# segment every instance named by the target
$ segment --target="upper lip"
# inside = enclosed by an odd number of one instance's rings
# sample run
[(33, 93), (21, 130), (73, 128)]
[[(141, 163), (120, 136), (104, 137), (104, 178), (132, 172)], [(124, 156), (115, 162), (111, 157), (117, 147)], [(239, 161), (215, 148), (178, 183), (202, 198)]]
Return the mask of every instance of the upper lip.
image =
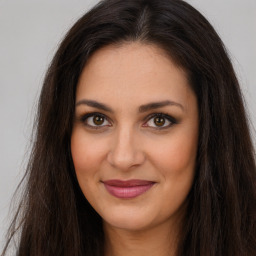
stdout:
[(123, 187), (130, 187), (139, 186), (148, 185), (154, 183), (155, 183), (155, 182), (147, 180), (132, 179), (130, 180), (123, 180), (111, 179), (113, 180), (109, 180), (103, 181), (103, 183), (110, 186)]

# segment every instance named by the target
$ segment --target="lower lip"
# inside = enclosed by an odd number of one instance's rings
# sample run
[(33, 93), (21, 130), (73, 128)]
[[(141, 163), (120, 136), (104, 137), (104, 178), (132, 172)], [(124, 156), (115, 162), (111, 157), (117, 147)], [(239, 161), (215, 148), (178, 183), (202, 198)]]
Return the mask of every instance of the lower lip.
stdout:
[(110, 194), (118, 198), (128, 199), (137, 197), (140, 195), (141, 195), (150, 189), (154, 184), (155, 183), (152, 183), (150, 184), (136, 186), (126, 187), (121, 187), (113, 186), (105, 184), (104, 183), (105, 187)]

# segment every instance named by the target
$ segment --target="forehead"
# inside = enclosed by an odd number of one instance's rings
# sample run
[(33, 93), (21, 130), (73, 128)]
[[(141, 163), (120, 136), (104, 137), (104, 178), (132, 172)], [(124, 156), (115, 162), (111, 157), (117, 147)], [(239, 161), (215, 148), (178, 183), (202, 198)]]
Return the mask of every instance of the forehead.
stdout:
[(108, 100), (114, 103), (121, 100), (123, 104), (125, 103), (134, 103), (128, 100), (128, 98), (135, 99), (141, 103), (146, 103), (150, 101), (166, 100), (166, 97), (172, 98), (173, 97), (177, 100), (185, 102), (187, 96), (191, 91), (185, 71), (178, 67), (162, 49), (154, 45), (143, 44), (138, 42), (133, 42), (120, 45), (113, 45), (105, 47), (97, 51), (92, 55), (84, 68), (79, 80), (76, 95), (77, 101), (85, 97), (91, 97), (96, 100)]

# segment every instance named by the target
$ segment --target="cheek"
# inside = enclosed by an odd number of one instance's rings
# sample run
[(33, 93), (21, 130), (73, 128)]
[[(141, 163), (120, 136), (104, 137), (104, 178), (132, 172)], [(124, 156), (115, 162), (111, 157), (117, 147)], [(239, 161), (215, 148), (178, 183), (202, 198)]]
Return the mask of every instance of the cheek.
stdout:
[(94, 170), (99, 164), (104, 155), (104, 149), (103, 144), (100, 145), (94, 141), (91, 137), (87, 136), (85, 136), (84, 132), (77, 128), (73, 131), (71, 139), (71, 152), (76, 172), (80, 173), (80, 172), (85, 174)]
[(195, 167), (197, 152), (197, 138), (196, 134), (191, 134), (191, 133), (187, 135), (183, 133), (176, 133), (174, 137), (167, 140), (162, 144), (161, 150), (154, 150), (154, 163), (155, 167), (159, 172), (162, 178), (161, 180), (163, 185), (163, 198), (165, 202), (171, 202), (168, 209), (165, 210), (168, 212), (176, 212), (182, 206), (186, 199), (188, 194), (191, 189), (194, 179), (195, 171)]
[(170, 137), (161, 142), (161, 147), (154, 147), (154, 151), (151, 155), (153, 159), (152, 161), (158, 166), (158, 169), (161, 169), (169, 175), (171, 174), (176, 175), (182, 174), (185, 172), (190, 172), (194, 170), (195, 166), (197, 151), (197, 136), (193, 134), (193, 133), (187, 136), (183, 132)]
[(87, 187), (92, 193), (95, 189), (95, 185), (99, 175), (99, 172), (98, 172), (101, 161), (103, 157), (102, 147), (99, 147), (98, 143), (97, 143), (91, 138), (85, 135), (83, 129), (75, 128), (73, 131), (71, 138), (71, 152), (75, 170), (78, 182), (85, 196), (89, 193)]
[(154, 153), (152, 150), (152, 161), (155, 167), (159, 172), (161, 176), (161, 181), (163, 185), (163, 198), (165, 202), (171, 202), (168, 209), (165, 210), (168, 212), (176, 212), (181, 206), (185, 201), (188, 194), (191, 189), (194, 179), (195, 171), (195, 167), (197, 152), (197, 130), (185, 129), (178, 129), (159, 144), (161, 144), (161, 149), (154, 149)]

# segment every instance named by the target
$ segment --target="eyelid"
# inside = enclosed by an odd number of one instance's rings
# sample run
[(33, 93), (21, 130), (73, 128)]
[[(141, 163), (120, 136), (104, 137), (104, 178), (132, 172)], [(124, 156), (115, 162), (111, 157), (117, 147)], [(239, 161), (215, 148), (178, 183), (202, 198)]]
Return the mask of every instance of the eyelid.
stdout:
[(142, 126), (146, 127), (159, 130), (169, 128), (175, 124), (179, 123), (178, 122), (177, 119), (173, 117), (168, 114), (164, 113), (160, 112), (162, 113), (153, 113), (146, 117), (144, 123), (144, 124), (147, 123), (153, 118), (157, 117), (161, 117), (167, 119), (170, 123), (169, 125), (160, 127), (154, 126), (156, 127), (148, 126), (144, 126), (144, 125)]
[[(170, 115), (165, 113), (159, 112), (155, 113), (153, 113), (145, 117), (143, 121), (143, 127), (150, 128), (158, 130), (170, 128), (173, 125), (178, 123), (177, 119)], [(93, 129), (101, 129), (103, 128), (112, 126), (112, 121), (109, 117), (102, 113), (98, 112), (90, 112), (82, 115), (78, 118), (85, 126), (90, 128)], [(102, 117), (110, 123), (109, 125), (90, 125), (85, 121), (89, 118), (94, 116), (98, 116)], [(147, 124), (152, 118), (156, 118), (157, 117), (161, 117), (168, 120), (169, 123), (170, 121), (170, 124), (165, 126), (161, 126), (157, 127), (158, 126), (154, 126), (144, 125)]]
[[(103, 128), (107, 126), (112, 126), (110, 118), (109, 119), (106, 115), (99, 112), (92, 112), (84, 114), (78, 119), (85, 125), (85, 126), (90, 128), (93, 129), (98, 129)], [(95, 126), (87, 124), (86, 121), (87, 120), (89, 120), (87, 119), (94, 116), (98, 116), (102, 117), (110, 123), (110, 125), (97, 125), (99, 126), (95, 125)]]

